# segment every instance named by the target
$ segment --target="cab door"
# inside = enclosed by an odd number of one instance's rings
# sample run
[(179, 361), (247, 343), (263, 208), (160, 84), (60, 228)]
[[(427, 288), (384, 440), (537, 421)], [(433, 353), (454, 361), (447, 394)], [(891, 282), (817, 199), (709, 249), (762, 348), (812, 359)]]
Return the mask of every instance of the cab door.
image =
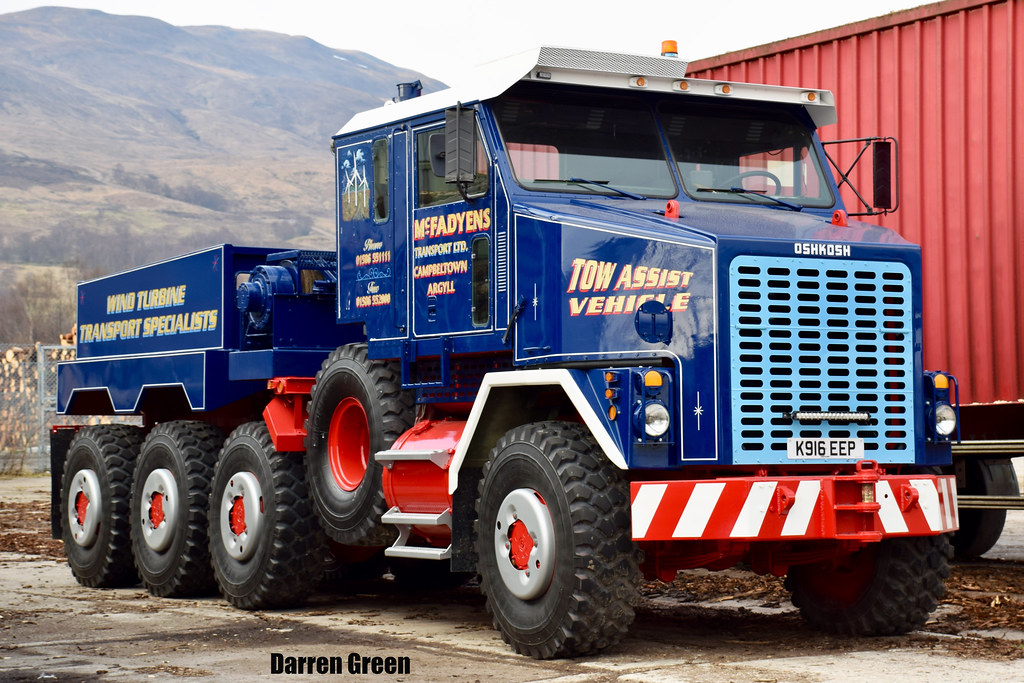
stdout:
[(464, 193), (436, 173), (438, 150), (443, 150), (444, 126), (440, 123), (415, 131), (413, 158), (416, 165), (412, 215), (412, 270), (413, 332), (418, 337), (472, 333), (493, 329), (492, 259), (492, 235), (493, 195), (488, 164), (480, 136), (476, 135), (477, 169), (474, 180), (463, 187)]
[(372, 339), (386, 339), (406, 336), (408, 328), (408, 304), (406, 282), (406, 237), (407, 195), (404, 189), (407, 170), (407, 132), (398, 130), (376, 134), (368, 139), (337, 147), (339, 293), (338, 300), (338, 322), (361, 321), (365, 323), (368, 337)]

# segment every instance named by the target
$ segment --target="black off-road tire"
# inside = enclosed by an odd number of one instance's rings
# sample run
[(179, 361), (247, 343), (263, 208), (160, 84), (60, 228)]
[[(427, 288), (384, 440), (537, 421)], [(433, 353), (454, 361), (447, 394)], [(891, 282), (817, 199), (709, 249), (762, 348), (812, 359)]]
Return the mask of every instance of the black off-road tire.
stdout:
[[(958, 513), (959, 521), (959, 529), (953, 535), (952, 542), (956, 557), (968, 559), (977, 558), (990, 550), (998, 541), (1004, 528), (1006, 517), (1006, 510), (972, 509), (960, 509)], [(1010, 459), (980, 459), (970, 458), (965, 461), (966, 485), (957, 494), (969, 495), (1019, 496), (1020, 492), (1016, 474)]]
[(394, 528), (381, 522), (381, 515), (387, 510), (381, 485), (382, 466), (374, 460), (374, 453), (386, 449), (413, 424), (415, 416), (413, 393), (401, 390), (401, 373), (397, 363), (368, 360), (366, 344), (353, 344), (338, 348), (326, 359), (316, 376), (308, 409), (306, 448), (306, 464), (311, 492), (321, 524), (330, 539), (346, 545), (386, 546), (398, 535)]
[[(543, 422), (519, 427), (509, 431), (497, 442), (484, 469), (479, 489), (477, 533), (478, 567), (487, 610), (504, 639), (519, 653), (539, 659), (577, 656), (604, 649), (621, 640), (633, 622), (639, 575), (639, 552), (631, 540), (628, 487), (583, 426), (575, 423)], [(525, 525), (539, 540), (524, 567), (515, 565), (511, 552), (502, 546), (516, 524), (529, 518), (550, 526), (555, 543), (541, 562), (543, 534)], [(530, 584), (527, 594), (512, 592)], [(543, 570), (551, 566), (549, 583)], [(538, 570), (536, 580), (527, 570)], [(529, 505), (534, 512), (523, 514)]]
[(949, 561), (952, 555), (948, 534), (933, 536), (891, 538), (868, 545), (839, 564), (830, 562), (792, 567), (784, 582), (792, 595), (792, 601), (806, 621), (814, 627), (830, 633), (851, 636), (882, 636), (903, 634), (923, 626), (946, 592), (945, 580), (950, 574)]
[[(160, 597), (179, 597), (210, 592), (215, 587), (209, 549), (208, 522), (210, 487), (217, 455), (224, 443), (224, 434), (217, 427), (196, 421), (175, 421), (158, 425), (150, 431), (142, 445), (132, 492), (132, 548), (135, 565), (141, 580), (151, 594)], [(159, 528), (153, 528), (152, 515), (154, 493), (162, 497), (161, 509), (168, 512)]]
[[(267, 427), (261, 422), (251, 422), (236, 428), (226, 441), (215, 468), (210, 499), (209, 522), (209, 540), (216, 582), (226, 600), (236, 607), (249, 610), (290, 607), (300, 605), (319, 584), (327, 551), (323, 534), (316, 521), (309, 494), (300, 453), (282, 453), (275, 450)], [(242, 498), (243, 511), (247, 507), (254, 516), (247, 521), (259, 520), (247, 527), (241, 553), (228, 545), (244, 537), (233, 534), (231, 512), (236, 509), (237, 498)]]
[[(99, 425), (86, 427), (78, 431), (70, 444), (64, 468), (61, 492), (62, 538), (69, 565), (77, 581), (86, 587), (113, 587), (134, 585), (138, 580), (132, 560), (130, 532), (130, 497), (133, 475), (142, 438), (141, 429), (130, 425)], [(79, 506), (78, 495), (86, 479), (85, 487), (95, 490), (95, 495), (86, 504), (86, 495)], [(84, 513), (90, 506), (94, 506), (92, 514), (96, 517), (87, 517)], [(76, 524), (81, 509), (81, 519), (88, 525)], [(87, 526), (93, 529), (92, 534), (83, 532)]]

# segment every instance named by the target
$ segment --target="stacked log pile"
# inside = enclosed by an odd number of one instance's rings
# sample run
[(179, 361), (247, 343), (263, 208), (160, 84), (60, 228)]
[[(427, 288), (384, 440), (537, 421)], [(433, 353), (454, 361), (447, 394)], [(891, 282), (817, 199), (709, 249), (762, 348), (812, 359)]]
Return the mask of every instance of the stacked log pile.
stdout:
[(18, 472), (30, 465), (30, 453), (39, 451), (40, 432), (39, 353), (44, 353), (47, 357), (45, 382), (49, 392), (54, 392), (56, 385), (56, 362), (75, 358), (75, 346), (62, 346), (58, 348), (23, 345), (0, 345), (0, 473)]
[[(0, 474), (20, 473), (27, 470), (42, 471), (49, 467), (49, 427), (58, 424), (85, 424), (118, 423), (141, 424), (141, 420), (134, 416), (58, 416), (55, 412), (54, 398), (56, 394), (57, 362), (75, 360), (75, 331), (70, 334), (60, 336), (61, 346), (0, 344)], [(43, 396), (40, 396), (40, 353), (44, 355)], [(46, 397), (50, 402), (41, 420), (40, 415)]]

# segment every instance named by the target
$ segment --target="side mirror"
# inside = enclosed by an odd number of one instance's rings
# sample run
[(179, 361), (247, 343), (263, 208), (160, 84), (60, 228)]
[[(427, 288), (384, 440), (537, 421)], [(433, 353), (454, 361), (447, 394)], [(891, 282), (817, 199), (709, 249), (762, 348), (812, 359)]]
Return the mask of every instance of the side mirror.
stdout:
[(873, 205), (874, 209), (889, 210), (893, 208), (892, 196), (893, 192), (892, 184), (893, 152), (893, 143), (889, 140), (877, 140), (872, 143), (873, 169)]
[(445, 148), (444, 155), (445, 169), (444, 178), (447, 183), (470, 183), (475, 179), (476, 165), (476, 133), (474, 111), (458, 105), (445, 111)]
[[(828, 141), (821, 141), (827, 158), (837, 175), (837, 187), (841, 190), (845, 184), (859, 204), (859, 210), (847, 212), (849, 216), (869, 216), (887, 214), (897, 210), (900, 202), (899, 163), (899, 150), (897, 141), (891, 137), (865, 137)], [(859, 162), (865, 159), (865, 155), (869, 148), (872, 150), (872, 174), (873, 196), (870, 206), (865, 196), (853, 184), (852, 175)], [(830, 151), (831, 146), (857, 144), (859, 148), (848, 167), (844, 170)]]

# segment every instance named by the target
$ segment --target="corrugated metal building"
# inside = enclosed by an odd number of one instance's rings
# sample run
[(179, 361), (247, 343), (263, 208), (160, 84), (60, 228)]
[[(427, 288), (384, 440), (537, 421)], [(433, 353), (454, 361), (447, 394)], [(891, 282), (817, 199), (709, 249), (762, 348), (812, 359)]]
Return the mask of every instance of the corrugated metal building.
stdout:
[[(1024, 54), (1017, 46), (1024, 41), (1024, 0), (947, 0), (881, 17), (691, 63), (690, 74), (696, 77), (831, 89), (836, 98), (840, 123), (820, 130), (823, 141), (875, 135), (897, 137), (900, 155), (900, 208), (892, 215), (867, 219), (894, 228), (909, 239), (923, 245), (925, 285), (925, 366), (952, 371), (961, 379), (961, 401), (985, 403), (1024, 400)], [(1006, 415), (1018, 424), (1001, 438), (1024, 436), (1024, 403)], [(870, 168), (865, 168), (855, 177), (857, 186), (870, 189)], [(851, 148), (839, 156), (844, 169), (854, 153)]]

